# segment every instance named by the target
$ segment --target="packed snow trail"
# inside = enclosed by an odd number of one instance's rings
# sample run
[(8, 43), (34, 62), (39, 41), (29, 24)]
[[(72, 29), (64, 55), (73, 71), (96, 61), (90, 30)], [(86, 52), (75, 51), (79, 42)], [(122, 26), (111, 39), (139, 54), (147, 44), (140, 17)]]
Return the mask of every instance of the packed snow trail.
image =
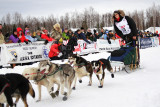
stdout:
[[(159, 66), (160, 62), (159, 57), (160, 59), (160, 47), (153, 47), (155, 48), (151, 48), (140, 50), (141, 58), (141, 64), (140, 64), (142, 69), (135, 70), (128, 74), (124, 71), (116, 72), (115, 74), (115, 78), (111, 78), (110, 72), (106, 71), (106, 75), (104, 83), (104, 87), (102, 89), (98, 88), (99, 82), (96, 77), (97, 76), (93, 75), (93, 85), (91, 86), (87, 86), (89, 80), (87, 77), (82, 79), (83, 82), (81, 84), (77, 82), (77, 87), (75, 91), (73, 90), (71, 94), (71, 95), (67, 101), (63, 101), (62, 99), (62, 95), (54, 99), (52, 99), (48, 93), (46, 88), (42, 86), (42, 101), (38, 102), (35, 101), (38, 99), (38, 91), (37, 87), (33, 82), (32, 84), (34, 89), (36, 93), (36, 97), (34, 101), (29, 95), (27, 96), (28, 100), (29, 107), (53, 107), (51, 106), (58, 107), (111, 107), (160, 107), (160, 70)], [(37, 67), (38, 63), (36, 63), (30, 66), (18, 66), (13, 69), (11, 69), (3, 68), (0, 72), (2, 74), (10, 72), (16, 73), (20, 73), (21, 74), (26, 67)], [(111, 54), (104, 52), (102, 53), (94, 54), (90, 54), (87, 56), (82, 56), (89, 61), (101, 59), (99, 58), (107, 58)], [(20, 100), (18, 104), (17, 103), (17, 107), (22, 107), (24, 106), (22, 101)], [(58, 63), (63, 63), (60, 61), (55, 61)]]

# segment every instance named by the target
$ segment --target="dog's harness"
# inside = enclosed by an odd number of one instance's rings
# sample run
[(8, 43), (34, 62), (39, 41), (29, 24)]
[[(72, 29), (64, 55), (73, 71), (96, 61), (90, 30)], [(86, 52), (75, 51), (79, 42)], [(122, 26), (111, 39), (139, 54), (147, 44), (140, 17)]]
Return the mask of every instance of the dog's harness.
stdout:
[(33, 73), (29, 74), (24, 74), (27, 75), (31, 75), (36, 74), (38, 73)]
[(99, 61), (101, 65), (100, 66), (97, 70), (97, 72), (96, 73), (100, 71), (100, 69), (104, 63), (101, 61)]
[[(37, 81), (37, 82), (42, 80), (48, 76), (51, 76), (62, 70), (62, 68), (60, 67), (58, 67), (57, 70), (54, 71), (56, 72), (50, 73), (50, 70), (49, 73), (43, 73), (45, 74), (41, 77), (43, 78), (41, 78), (35, 81)], [(38, 74), (37, 72), (37, 76), (38, 78)], [(57, 66), (58, 66), (58, 65), (57, 64)], [(41, 72), (41, 74), (42, 74), (42, 73)], [(65, 73), (64, 72), (64, 74), (65, 74)], [(67, 75), (67, 74), (66, 73), (66, 75)]]
[(77, 64), (74, 66), (80, 68), (86, 65), (84, 64), (86, 63), (79, 63), (81, 64)]
[(10, 87), (10, 84), (8, 83), (6, 83), (4, 87), (2, 89), (0, 93), (0, 95), (4, 92), (7, 87)]

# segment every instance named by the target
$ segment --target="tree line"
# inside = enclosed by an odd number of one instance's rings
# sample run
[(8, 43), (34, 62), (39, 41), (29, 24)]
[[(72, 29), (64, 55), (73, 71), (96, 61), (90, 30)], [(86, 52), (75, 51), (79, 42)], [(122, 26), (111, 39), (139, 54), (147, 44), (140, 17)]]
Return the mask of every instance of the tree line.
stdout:
[[(12, 33), (13, 29), (20, 27), (24, 30), (24, 26), (27, 25), (29, 26), (31, 31), (33, 32), (39, 29), (41, 28), (39, 27), (44, 27), (49, 31), (51, 31), (53, 29), (53, 25), (58, 22), (61, 25), (62, 29), (67, 28), (77, 28), (84, 27), (85, 29), (90, 28), (96, 28), (98, 29), (104, 27), (109, 27), (113, 25), (112, 20), (112, 16), (113, 12), (108, 12), (104, 14), (100, 14), (92, 7), (85, 9), (84, 12), (81, 13), (76, 11), (73, 13), (64, 13), (66, 14), (62, 16), (58, 18), (57, 18), (52, 14), (47, 17), (30, 17), (32, 16), (23, 17), (20, 13), (16, 12), (12, 14), (9, 13), (4, 16), (0, 19), (0, 22), (3, 26), (3, 30), (4, 34), (8, 33)], [(139, 11), (136, 10), (132, 12), (126, 12), (125, 10), (125, 14), (133, 18), (137, 26), (138, 30), (144, 30), (149, 27), (160, 27), (160, 5), (157, 5), (153, 4), (153, 5), (145, 10)]]

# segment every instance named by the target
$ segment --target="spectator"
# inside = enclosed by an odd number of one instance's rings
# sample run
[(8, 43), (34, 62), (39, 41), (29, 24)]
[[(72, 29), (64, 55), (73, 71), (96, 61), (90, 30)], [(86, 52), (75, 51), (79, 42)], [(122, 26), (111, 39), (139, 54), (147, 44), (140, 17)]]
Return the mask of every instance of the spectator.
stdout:
[(51, 33), (51, 38), (56, 39), (54, 40), (58, 40), (62, 42), (63, 41), (62, 36), (62, 28), (61, 30), (60, 25), (61, 24), (57, 23), (53, 26), (53, 29)]
[(85, 28), (81, 27), (81, 32), (78, 39), (82, 39), (86, 42), (90, 44), (90, 43), (86, 38), (84, 31), (84, 29)]
[(19, 43), (22, 42), (23, 43), (24, 41), (27, 45), (28, 43), (28, 39), (26, 39), (22, 30), (22, 28), (18, 27), (17, 30), (17, 35), (19, 39), (18, 43), (19, 41)]
[(104, 39), (107, 40), (108, 34), (109, 33), (107, 29), (105, 33), (106, 34), (103, 34), (100, 38), (100, 39)]
[(115, 40), (115, 36), (113, 34), (111, 30), (110, 30), (108, 34), (108, 38), (111, 39)]
[(59, 57), (58, 56), (60, 52), (59, 47), (61, 45), (58, 40), (57, 42), (56, 40), (55, 44), (52, 45), (49, 52), (49, 55), (48, 55), (51, 60), (59, 60), (61, 58)]
[(99, 38), (103, 39), (108, 40), (108, 43), (111, 44), (110, 37), (109, 39), (108, 33), (109, 33), (107, 29), (106, 32), (106, 33), (102, 35), (103, 36)]
[(2, 30), (2, 24), (0, 24), (0, 30)]
[(155, 32), (154, 36), (159, 37), (158, 31), (156, 31), (156, 34)]
[(33, 38), (32, 39), (31, 34), (29, 30), (26, 31), (26, 36), (25, 36), (27, 40), (28, 38), (28, 41), (32, 42), (36, 42), (37, 40), (37, 38)]
[(92, 34), (90, 29), (88, 29), (86, 34), (86, 38), (89, 39), (90, 35)]
[(99, 33), (96, 31), (94, 35), (97, 41), (98, 38), (99, 40)]
[(78, 40), (80, 37), (81, 31), (79, 28), (77, 31), (76, 30), (74, 34), (77, 38)]
[(43, 34), (41, 34), (41, 38), (44, 39), (45, 39), (45, 44), (49, 43), (47, 42), (49, 41), (53, 41), (54, 39), (50, 37), (47, 30), (42, 31), (45, 33)]
[(38, 42), (39, 41), (45, 41), (45, 39), (42, 39), (41, 36), (41, 32), (38, 30), (37, 30), (35, 38), (36, 36)]
[(63, 33), (62, 34), (63, 39), (65, 40), (69, 40), (69, 36), (67, 34), (68, 30), (69, 29), (65, 28)]
[(25, 31), (24, 29), (25, 35), (27, 35), (27, 31), (29, 31), (29, 26), (27, 25), (25, 25)]
[(9, 38), (9, 42), (12, 43), (18, 43), (19, 39), (17, 35), (17, 30), (15, 29), (14, 28), (13, 33)]
[(101, 32), (99, 33), (99, 37), (101, 37), (104, 33), (104, 29), (102, 28), (101, 27)]
[(96, 32), (97, 33), (96, 29), (93, 30), (95, 36)]
[(41, 27), (41, 34), (45, 34), (44, 31), (47, 30), (43, 27)]
[(91, 33), (89, 33), (89, 38), (87, 38), (93, 42), (96, 42), (97, 40), (93, 34)]
[(146, 37), (149, 37), (147, 38), (151, 37), (152, 37), (152, 36), (151, 32), (147, 31)]
[(143, 36), (142, 32), (139, 32), (139, 37), (143, 38)]
[(69, 37), (70, 38), (71, 38), (73, 33), (71, 29), (69, 30), (68, 30), (67, 34)]
[(2, 33), (2, 29), (0, 29), (0, 44), (6, 43), (5, 42), (4, 37)]

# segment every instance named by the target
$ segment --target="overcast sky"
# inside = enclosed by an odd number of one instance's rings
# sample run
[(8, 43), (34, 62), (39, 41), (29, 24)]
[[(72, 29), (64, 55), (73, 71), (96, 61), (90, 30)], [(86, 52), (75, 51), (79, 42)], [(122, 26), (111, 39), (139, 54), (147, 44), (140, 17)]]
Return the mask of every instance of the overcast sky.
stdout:
[(73, 12), (77, 11), (79, 12), (83, 12), (85, 8), (89, 8), (90, 6), (94, 7), (95, 10), (100, 13), (111, 12), (109, 11), (113, 12), (113, 11), (118, 9), (122, 9), (125, 11), (132, 11), (137, 9), (138, 10), (144, 10), (149, 7), (153, 5), (154, 2), (156, 5), (160, 5), (160, 0), (0, 0), (0, 18), (6, 14), (9, 13), (13, 14), (11, 13), (17, 12), (21, 13), (24, 17), (29, 15), (38, 17), (43, 16), (47, 17), (47, 16), (52, 14), (57, 17), (58, 17), (65, 14), (67, 12)]

